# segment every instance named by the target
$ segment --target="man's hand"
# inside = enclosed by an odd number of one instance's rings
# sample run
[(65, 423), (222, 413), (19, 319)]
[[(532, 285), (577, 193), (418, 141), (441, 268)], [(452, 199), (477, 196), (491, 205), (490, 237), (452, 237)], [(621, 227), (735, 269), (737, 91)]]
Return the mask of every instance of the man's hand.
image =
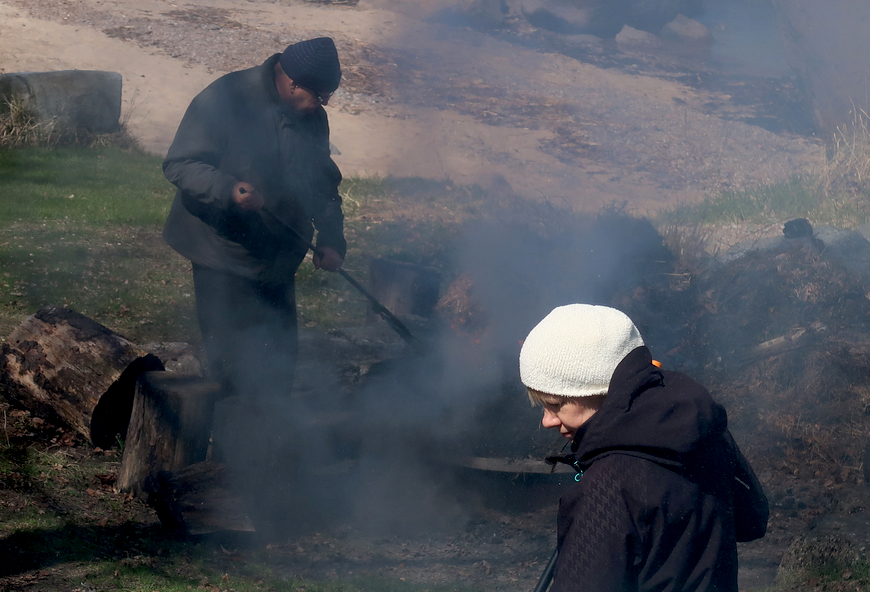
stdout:
[(239, 182), (233, 187), (232, 194), (232, 201), (242, 209), (247, 210), (258, 210), (262, 208), (265, 202), (263, 197), (251, 184), (244, 182)]
[(314, 251), (313, 258), (314, 265), (317, 270), (322, 269), (326, 271), (333, 272), (338, 271), (343, 266), (343, 258), (333, 249), (326, 247), (318, 247), (316, 251)]

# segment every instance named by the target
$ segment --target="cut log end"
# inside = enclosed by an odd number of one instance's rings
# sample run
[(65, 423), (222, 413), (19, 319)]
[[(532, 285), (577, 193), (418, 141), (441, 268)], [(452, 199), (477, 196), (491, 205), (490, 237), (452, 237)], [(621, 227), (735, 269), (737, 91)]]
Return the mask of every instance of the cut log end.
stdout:
[(174, 471), (206, 460), (215, 398), (220, 389), (219, 385), (196, 376), (188, 376), (165, 372), (147, 372), (139, 375), (132, 404), (128, 433), (117, 483), (119, 492), (131, 492), (138, 497), (145, 497), (147, 482), (162, 471)]
[(95, 446), (103, 448), (110, 448), (126, 439), (133, 406), (136, 385), (138, 377), (146, 372), (164, 370), (164, 366), (158, 358), (150, 353), (133, 361), (101, 397), (92, 414), (90, 425), (90, 439)]
[(159, 359), (95, 321), (64, 307), (48, 306), (29, 317), (11, 333), (0, 349), (0, 392), (15, 405), (29, 410), (40, 417), (61, 420), (99, 447), (110, 448), (125, 435), (130, 415), (136, 379), (141, 372), (164, 369)]

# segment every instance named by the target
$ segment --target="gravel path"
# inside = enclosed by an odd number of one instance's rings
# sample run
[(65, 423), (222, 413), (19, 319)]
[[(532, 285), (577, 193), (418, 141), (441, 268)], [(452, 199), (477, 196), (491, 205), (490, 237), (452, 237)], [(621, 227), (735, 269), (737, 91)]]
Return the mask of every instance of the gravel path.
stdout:
[[(468, 29), (425, 23), (396, 11), (394, 29), (379, 38), (376, 29), (363, 36), (349, 26), (364, 15), (393, 7), (387, 0), (371, 0), (358, 8), (336, 8), (336, 20), (318, 20), (320, 28), (282, 26), (273, 19), (276, 2), (218, 2), (209, 6), (155, 0), (152, 4), (102, 3), (97, 0), (3, 0), (35, 17), (99, 30), (108, 35), (219, 73), (257, 64), (276, 49), (303, 38), (327, 34), (335, 38), (343, 59), (345, 78), (331, 109), (342, 135), (343, 166), (352, 174), (361, 169), (396, 175), (448, 176), (459, 182), (478, 182), (492, 175), (506, 179), (519, 194), (593, 208), (616, 201), (626, 201), (641, 209), (655, 209), (698, 199), (711, 192), (763, 184), (812, 169), (820, 162), (821, 151), (814, 139), (768, 131), (750, 123), (759, 110), (728, 94), (748, 83), (736, 81), (725, 93), (721, 84), (684, 84), (692, 76), (713, 80), (708, 69), (672, 61), (622, 57), (608, 61), (597, 51), (568, 51), (555, 39), (535, 39), (539, 49), (525, 48), (522, 37), (498, 38)], [(758, 80), (758, 98), (772, 86), (770, 80)], [(312, 6), (296, 2), (290, 9)], [(431, 148), (417, 152), (427, 142)]]

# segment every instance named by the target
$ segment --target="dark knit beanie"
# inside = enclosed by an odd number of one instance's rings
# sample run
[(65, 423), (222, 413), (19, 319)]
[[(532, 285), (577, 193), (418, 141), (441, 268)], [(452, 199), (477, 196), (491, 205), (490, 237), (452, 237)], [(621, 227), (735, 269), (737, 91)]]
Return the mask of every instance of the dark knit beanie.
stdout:
[(280, 64), (285, 73), (297, 84), (301, 87), (319, 93), (332, 93), (338, 88), (341, 77), (341, 71), (336, 47), (332, 39), (327, 37), (322, 37), (304, 41), (288, 46), (280, 57)]

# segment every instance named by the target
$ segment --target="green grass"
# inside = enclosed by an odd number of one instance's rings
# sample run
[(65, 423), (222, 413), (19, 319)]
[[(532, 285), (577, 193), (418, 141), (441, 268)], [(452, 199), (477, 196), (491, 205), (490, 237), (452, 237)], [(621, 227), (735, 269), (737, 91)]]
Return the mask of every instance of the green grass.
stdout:
[[(219, 536), (180, 540), (166, 536), (142, 506), (100, 485), (98, 476), (116, 469), (117, 455), (105, 457), (97, 453), (68, 453), (67, 449), (39, 450), (35, 447), (10, 446), (2, 442), (0, 450), (0, 587), (44, 592), (67, 591), (186, 592), (193, 589), (220, 592), (475, 592), (462, 583), (433, 585), (415, 584), (396, 578), (343, 574), (321, 580), (303, 579), (297, 574), (308, 567), (286, 561), (284, 550)], [(28, 421), (19, 419), (17, 439)]]
[(0, 447), (0, 491), (6, 490), (13, 491), (22, 496), (33, 496), (37, 499), (54, 501), (47, 505), (51, 510), (46, 510), (46, 504), (38, 503), (16, 504), (14, 495), (3, 492), (3, 498), (6, 503), (0, 504), (0, 531), (6, 536), (38, 530), (50, 531), (63, 527), (67, 519), (63, 515), (63, 507), (77, 504), (73, 500), (80, 499), (87, 487), (91, 487), (92, 472), (75, 463), (58, 451), (48, 452), (31, 447), (6, 446), (4, 442)]
[(16, 221), (71, 221), (96, 226), (119, 224), (139, 226), (158, 225), (165, 220), (174, 190), (162, 175), (159, 157), (109, 148), (94, 149), (70, 147), (53, 149), (0, 150), (0, 222), (4, 225)]
[(42, 222), (32, 220), (16, 222), (0, 228), (0, 328), (4, 337), (28, 315), (49, 304), (65, 305), (93, 318), (135, 341), (187, 341), (186, 336), (195, 331), (192, 289), (188, 263), (162, 244), (158, 225), (130, 227), (122, 224), (95, 225), (79, 221), (61, 221), (48, 219)]
[[(163, 177), (160, 158), (117, 148), (58, 147), (0, 150), (0, 339), (4, 338), (26, 317), (47, 304), (65, 305), (94, 319), (135, 342), (170, 341), (198, 342), (190, 264), (162, 242), (161, 233), (175, 190)], [(344, 268), (364, 284), (372, 257), (387, 257), (418, 264), (444, 266), (449, 259), (448, 246), (463, 221), (479, 212), (486, 195), (477, 188), (419, 179), (346, 178), (340, 189), (344, 199), (349, 252)], [(297, 289), (301, 324), (323, 329), (364, 323), (367, 302), (340, 276), (314, 270), (309, 258), (297, 272)]]
[(195, 330), (188, 265), (163, 244), (159, 234), (173, 195), (173, 189), (163, 178), (158, 157), (112, 148), (69, 147), (52, 149), (32, 148), (0, 151), (0, 330), (0, 337), (4, 337), (28, 315), (48, 304), (66, 305), (139, 342), (162, 340), (186, 341), (185, 337)]
[(870, 216), (870, 196), (840, 195), (826, 195), (815, 177), (807, 175), (796, 175), (788, 180), (739, 191), (728, 191), (708, 196), (704, 201), (698, 204), (685, 205), (660, 213), (658, 218), (687, 225), (719, 225), (723, 224), (779, 222), (800, 217), (808, 218), (813, 224), (829, 224), (845, 228), (854, 228), (864, 223)]
[[(67, 305), (141, 344), (153, 341), (199, 341), (189, 263), (165, 245), (160, 235), (175, 189), (162, 177), (160, 158), (114, 147), (0, 149), (0, 340), (31, 313), (48, 304)], [(341, 183), (349, 250), (344, 269), (365, 284), (372, 257), (384, 257), (438, 268), (449, 283), (457, 235), (466, 220), (510, 212), (527, 223), (551, 230), (572, 217), (540, 205), (489, 194), (477, 187), (416, 178), (350, 178)], [(867, 196), (834, 196), (823, 193), (815, 177), (796, 176), (786, 182), (710, 196), (701, 204), (684, 206), (658, 215), (659, 222), (687, 226), (779, 222), (797, 217), (808, 217), (812, 223), (854, 228), (865, 222), (870, 214)], [(368, 302), (339, 276), (314, 270), (309, 258), (296, 275), (301, 324), (324, 329), (363, 323)]]
[(407, 583), (396, 580), (365, 578), (354, 579), (346, 578), (330, 582), (318, 582), (293, 578), (280, 580), (265, 570), (256, 574), (230, 574), (204, 568), (194, 577), (190, 574), (181, 576), (174, 573), (171, 566), (131, 565), (116, 567), (112, 565), (101, 565), (100, 569), (86, 574), (83, 583), (105, 590), (122, 590), (132, 592), (188, 592), (192, 589), (199, 590), (246, 592), (454, 592), (472, 592), (472, 588), (442, 585), (427, 585)]
[(799, 592), (821, 590), (865, 590), (870, 584), (870, 562), (862, 552), (862, 557), (855, 560), (845, 562), (832, 560), (816, 565), (807, 565), (798, 573), (787, 572), (778, 574), (776, 583), (766, 588), (761, 592)]

